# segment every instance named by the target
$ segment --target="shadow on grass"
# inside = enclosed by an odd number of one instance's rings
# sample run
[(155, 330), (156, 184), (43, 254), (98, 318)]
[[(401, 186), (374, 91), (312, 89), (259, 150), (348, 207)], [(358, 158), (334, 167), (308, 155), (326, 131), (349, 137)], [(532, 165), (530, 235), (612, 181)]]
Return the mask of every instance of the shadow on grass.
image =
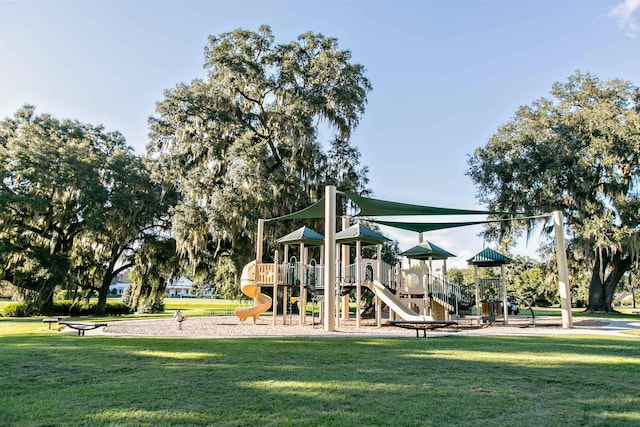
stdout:
[(506, 418), (519, 425), (637, 425), (640, 420), (640, 399), (634, 379), (640, 378), (640, 340), (614, 337), (571, 336), (553, 337), (456, 337), (419, 339), (307, 338), (202, 340), (58, 336), (1, 337), (0, 380), (9, 392), (0, 397), (0, 418), (12, 425), (301, 425), (503, 425)]

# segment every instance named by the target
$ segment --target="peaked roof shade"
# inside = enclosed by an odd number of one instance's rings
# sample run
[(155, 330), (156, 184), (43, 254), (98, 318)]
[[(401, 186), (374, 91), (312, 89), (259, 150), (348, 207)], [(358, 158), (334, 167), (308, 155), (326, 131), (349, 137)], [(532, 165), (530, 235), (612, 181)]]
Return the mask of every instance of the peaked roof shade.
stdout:
[(314, 245), (316, 246), (324, 244), (324, 237), (312, 229), (304, 226), (284, 236), (277, 239), (276, 243), (292, 244), (296, 244), (303, 243), (309, 245)]
[(490, 248), (486, 248), (477, 254), (473, 257), (467, 260), (469, 264), (473, 265), (489, 267), (498, 266), (510, 263), (512, 259)]
[(432, 243), (427, 241), (415, 246), (399, 255), (412, 259), (424, 260), (433, 259), (437, 260), (446, 259), (450, 257), (454, 257), (457, 256), (443, 249)]
[[(427, 215), (493, 215), (520, 214), (513, 212), (488, 211), (444, 208), (409, 204), (368, 198), (349, 193), (338, 192), (342, 195), (357, 204), (360, 210), (356, 216), (362, 217), (383, 216), (398, 216)], [(299, 211), (286, 215), (266, 220), (271, 221), (289, 219), (309, 219), (324, 218), (324, 197), (313, 204)], [(450, 223), (449, 227), (453, 227), (467, 225), (472, 225), (479, 222), (465, 223)]]
[(358, 205), (360, 212), (355, 216), (389, 216), (430, 215), (463, 215), (480, 214), (484, 215), (495, 214), (513, 214), (513, 212), (484, 211), (475, 210), (444, 208), (418, 205), (388, 201), (364, 197), (349, 193), (344, 195)]
[(435, 223), (413, 222), (402, 222), (388, 221), (373, 219), (367, 219), (367, 221), (383, 225), (416, 232), (424, 232), (449, 228), (482, 224), (488, 223), (497, 221), (492, 220), (482, 221), (458, 222), (439, 222)]
[(392, 240), (368, 228), (361, 224), (355, 224), (342, 231), (336, 233), (335, 238), (337, 242), (344, 244), (353, 243), (359, 241), (366, 244), (381, 244)]

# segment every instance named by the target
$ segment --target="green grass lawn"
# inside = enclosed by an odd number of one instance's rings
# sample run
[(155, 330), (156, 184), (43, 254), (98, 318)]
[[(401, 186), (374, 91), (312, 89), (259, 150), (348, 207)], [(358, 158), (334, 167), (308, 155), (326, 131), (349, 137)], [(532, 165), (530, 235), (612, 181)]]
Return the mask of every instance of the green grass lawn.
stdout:
[(248, 425), (303, 426), (499, 426), (506, 425), (529, 426), (640, 425), (640, 339), (633, 337), (556, 336), (411, 338), (386, 339), (364, 338), (325, 338), (163, 339), (90, 336), (82, 337), (51, 331), (38, 319), (0, 319), (0, 426), (243, 426)]

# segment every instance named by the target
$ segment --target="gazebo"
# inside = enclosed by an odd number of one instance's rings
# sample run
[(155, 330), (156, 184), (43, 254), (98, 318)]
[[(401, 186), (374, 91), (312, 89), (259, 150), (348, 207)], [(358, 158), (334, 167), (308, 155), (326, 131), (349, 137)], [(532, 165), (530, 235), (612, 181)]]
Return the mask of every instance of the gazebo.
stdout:
[[(321, 246), (320, 253), (323, 254), (322, 247), (324, 244), (324, 237), (309, 227), (304, 226), (284, 236), (277, 239), (276, 242), (284, 245), (284, 261), (285, 271), (283, 277), (283, 323), (286, 323), (286, 317), (287, 285), (292, 285), (288, 279), (296, 277), (299, 282), (301, 303), (301, 307), (306, 307), (307, 298), (305, 289), (307, 277), (306, 273), (308, 262), (308, 246)], [(289, 259), (289, 247), (294, 245), (299, 245), (299, 255), (300, 259), (295, 262), (291, 263)], [(277, 305), (277, 300), (274, 295), (273, 324), (276, 322)], [(304, 324), (306, 319), (304, 310), (300, 310), (300, 324)], [(273, 291), (277, 294), (277, 288)], [(322, 264), (322, 258), (319, 263)]]
[[(356, 285), (356, 304), (358, 308), (356, 311), (356, 327), (360, 329), (361, 317), (360, 309), (361, 301), (361, 285), (367, 274), (363, 275), (362, 256), (362, 245), (377, 245), (376, 277), (370, 277), (371, 280), (375, 279), (379, 281), (382, 268), (382, 245), (391, 240), (359, 223), (357, 223), (342, 230), (335, 234), (335, 238), (336, 244), (345, 245), (350, 245), (355, 244), (356, 248), (355, 253), (356, 257), (355, 264), (355, 269), (352, 280)], [(343, 295), (342, 308), (342, 318), (348, 317), (348, 295)], [(342, 251), (342, 266), (345, 273), (349, 264), (348, 251)], [(380, 318), (376, 310), (376, 317), (380, 322)], [(377, 302), (377, 308), (381, 304)]]
[(467, 260), (467, 263), (474, 266), (474, 278), (476, 289), (476, 306), (479, 314), (478, 323), (480, 323), (482, 318), (482, 310), (480, 294), (480, 285), (478, 277), (478, 267), (500, 267), (500, 286), (502, 295), (504, 319), (505, 326), (508, 324), (508, 312), (507, 295), (504, 266), (512, 261), (512, 259), (490, 248), (486, 248), (471, 258)]

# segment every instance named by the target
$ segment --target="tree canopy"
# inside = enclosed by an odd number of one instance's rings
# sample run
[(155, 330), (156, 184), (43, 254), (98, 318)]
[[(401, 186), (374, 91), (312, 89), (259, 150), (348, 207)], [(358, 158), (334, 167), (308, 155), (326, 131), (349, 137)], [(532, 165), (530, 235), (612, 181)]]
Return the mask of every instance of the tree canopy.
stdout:
[[(276, 217), (305, 207), (320, 197), (325, 184), (332, 183), (346, 190), (361, 193), (366, 190), (366, 168), (359, 168), (359, 152), (349, 144), (349, 138), (365, 109), (367, 94), (371, 88), (363, 66), (352, 62), (350, 51), (340, 49), (336, 39), (308, 31), (289, 43), (277, 44), (269, 27), (263, 25), (257, 32), (240, 29), (209, 38), (205, 51), (206, 78), (180, 84), (164, 92), (164, 99), (157, 103), (155, 116), (150, 118), (150, 141), (147, 147), (149, 155), (159, 162), (159, 178), (176, 186), (183, 200), (175, 209), (173, 230), (182, 253), (197, 261), (205, 251), (232, 256), (238, 266), (249, 259), (253, 251), (255, 223), (258, 218)], [(325, 132), (331, 136), (327, 142), (319, 140)], [(276, 233), (277, 224), (266, 232)]]
[[(592, 272), (589, 294), (589, 310), (610, 311), (613, 294), (619, 281), (638, 258), (640, 241), (640, 89), (629, 82), (618, 80), (602, 81), (593, 75), (577, 72), (564, 83), (554, 83), (550, 98), (540, 98), (528, 106), (521, 106), (511, 120), (499, 128), (484, 147), (476, 149), (469, 159), (469, 175), (478, 188), (478, 198), (492, 210), (519, 211), (541, 214), (560, 209), (565, 215), (570, 259), (575, 270), (585, 268)], [(512, 236), (522, 233), (523, 225), (504, 223), (507, 228), (489, 227), (485, 235), (495, 239), (504, 234)]]
[(70, 120), (58, 120), (46, 114), (36, 115), (34, 107), (26, 105), (13, 116), (0, 122), (0, 232), (0, 261), (3, 267), (0, 278), (36, 296), (40, 312), (48, 315), (53, 307), (53, 291), (58, 286), (66, 290), (79, 287), (85, 291), (96, 290), (100, 297), (98, 310), (104, 310), (108, 288), (116, 274), (129, 265), (126, 258), (139, 248), (143, 237), (150, 233), (157, 233), (157, 228), (166, 217), (171, 199), (170, 193), (163, 198), (161, 187), (153, 183), (146, 165), (125, 143), (124, 138), (118, 132), (105, 132), (103, 128)]

